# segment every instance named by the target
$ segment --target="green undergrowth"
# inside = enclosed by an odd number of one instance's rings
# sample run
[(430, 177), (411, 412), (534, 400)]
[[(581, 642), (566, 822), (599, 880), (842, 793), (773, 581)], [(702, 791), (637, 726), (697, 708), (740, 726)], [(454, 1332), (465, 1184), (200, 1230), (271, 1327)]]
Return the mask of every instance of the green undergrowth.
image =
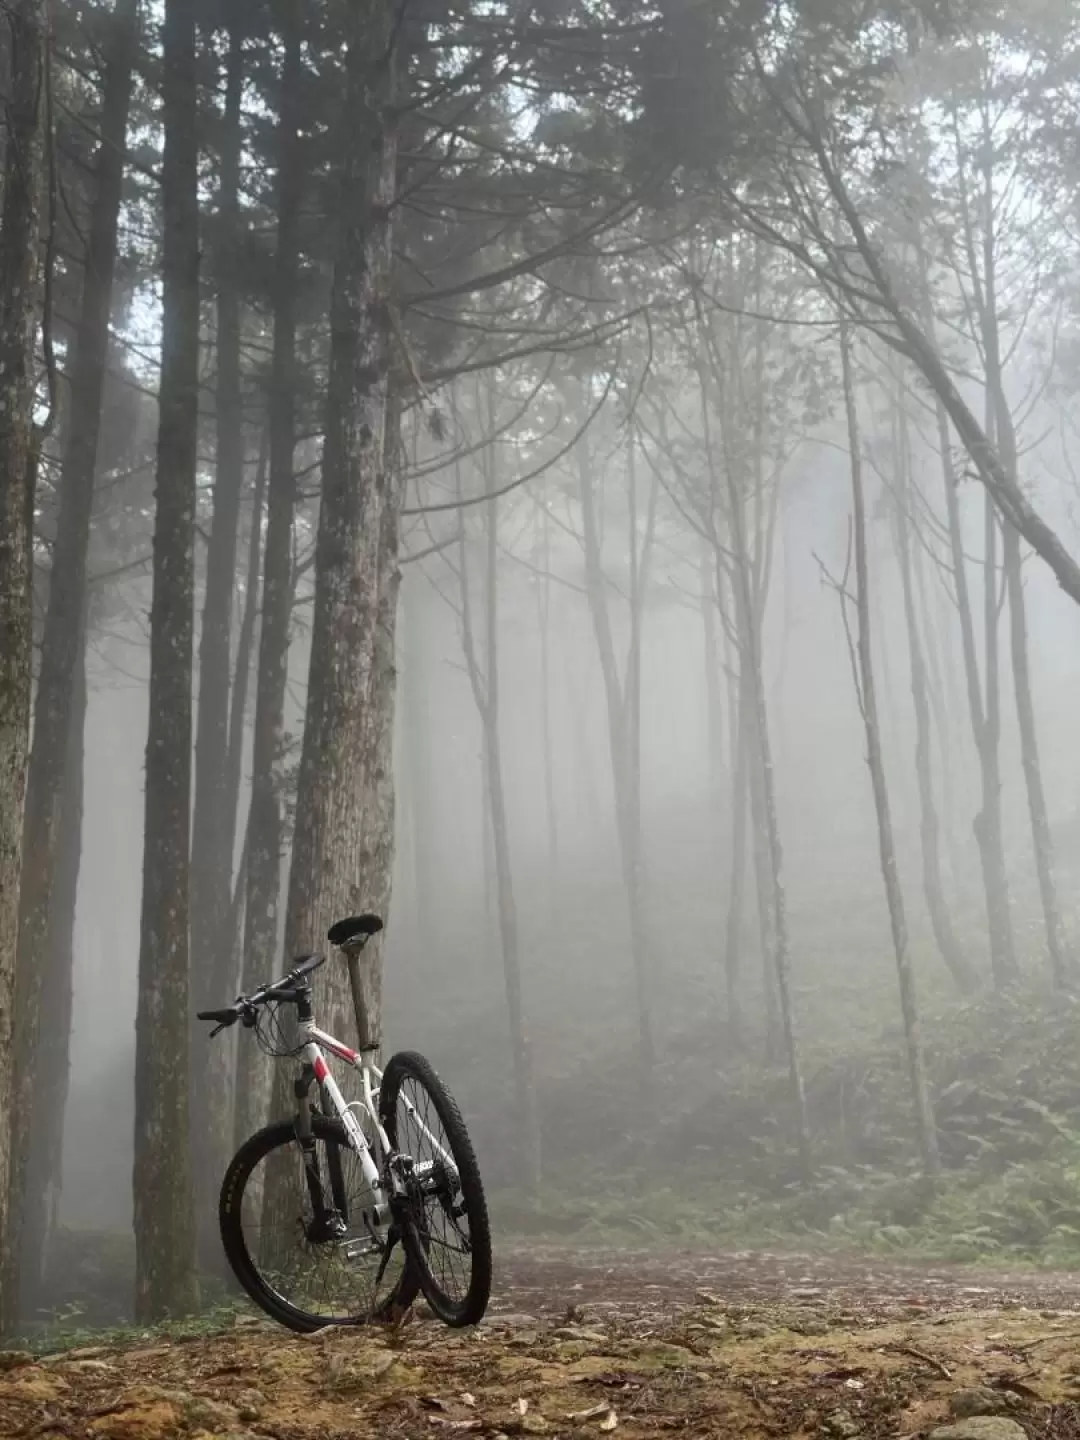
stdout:
[(238, 1318), (249, 1316), (254, 1312), (245, 1303), (229, 1303), (208, 1304), (198, 1314), (173, 1320), (165, 1320), (152, 1326), (124, 1325), (97, 1325), (76, 1307), (43, 1318), (39, 1324), (27, 1328), (11, 1342), (11, 1348), (24, 1349), (36, 1354), (62, 1353), (87, 1347), (123, 1347), (156, 1339), (180, 1341), (201, 1339), (224, 1333), (234, 1328)]
[(1053, 1269), (1080, 1269), (1080, 1153), (1050, 1157), (1037, 1166), (1015, 1166), (995, 1180), (948, 1175), (932, 1186), (915, 1174), (902, 1179), (886, 1174), (817, 1174), (812, 1183), (776, 1199), (736, 1192), (688, 1173), (672, 1177), (670, 1185), (652, 1185), (641, 1175), (610, 1176), (583, 1195), (543, 1192), (530, 1201), (508, 1191), (493, 1197), (492, 1207), (497, 1226), (507, 1238), (588, 1247), (616, 1246), (701, 1249), (801, 1249), (873, 1254), (903, 1259), (990, 1265), (1026, 1264)]
[(1080, 1265), (1080, 1008), (1075, 999), (1024, 994), (937, 1003), (925, 1017), (924, 1039), (942, 1163), (942, 1177), (932, 1186), (921, 1176), (912, 1124), (903, 1034), (888, 1011), (877, 1025), (866, 1013), (845, 1044), (807, 1045), (804, 1065), (814, 1171), (810, 1184), (801, 1179), (783, 1067), (707, 1034), (687, 1035), (680, 1058), (655, 1078), (647, 1111), (632, 1073), (598, 1066), (595, 1081), (585, 1068), (560, 1094), (547, 1093), (545, 1189), (530, 1200), (504, 1185), (492, 1199), (497, 1219), (508, 1233), (578, 1244), (670, 1244), (697, 1247), (814, 1246), (922, 1259), (1072, 1268)]

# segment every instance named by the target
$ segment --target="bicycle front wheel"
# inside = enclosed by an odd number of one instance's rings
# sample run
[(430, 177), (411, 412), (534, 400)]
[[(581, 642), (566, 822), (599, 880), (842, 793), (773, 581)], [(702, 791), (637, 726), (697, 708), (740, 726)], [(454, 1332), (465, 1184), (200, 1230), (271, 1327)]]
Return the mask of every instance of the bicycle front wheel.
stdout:
[(411, 1267), (433, 1312), (450, 1327), (476, 1325), (485, 1313), (491, 1291), (492, 1261), (490, 1226), (479, 1169), (468, 1133), (455, 1101), (426, 1058), (413, 1052), (400, 1052), (390, 1058), (380, 1084), (380, 1116), (393, 1150), (405, 1158), (407, 1198), (400, 1211), (402, 1237)]
[[(292, 1122), (281, 1122), (257, 1132), (240, 1148), (227, 1170), (221, 1191), (219, 1215), (224, 1252), (240, 1284), (266, 1315), (302, 1334), (329, 1325), (354, 1325), (403, 1315), (420, 1290), (395, 1225), (380, 1223), (358, 1156), (340, 1122), (317, 1114), (312, 1116), (314, 1148), (306, 1163)], [(316, 1216), (312, 1199), (312, 1179), (324, 1203)]]

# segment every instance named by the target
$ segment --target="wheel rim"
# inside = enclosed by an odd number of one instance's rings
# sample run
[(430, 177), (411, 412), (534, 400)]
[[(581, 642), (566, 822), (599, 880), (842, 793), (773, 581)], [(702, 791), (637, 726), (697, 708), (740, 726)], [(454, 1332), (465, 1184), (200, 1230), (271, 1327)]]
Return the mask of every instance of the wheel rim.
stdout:
[(450, 1308), (463, 1308), (471, 1288), (473, 1267), (473, 1245), (467, 1206), (456, 1164), (448, 1165), (441, 1152), (453, 1157), (452, 1146), (431, 1094), (418, 1078), (403, 1076), (396, 1098), (394, 1114), (388, 1129), (396, 1149), (412, 1163), (407, 1180), (409, 1217), (425, 1256), (431, 1281)]
[(346, 1215), (333, 1214), (331, 1224), (318, 1228), (305, 1176), (302, 1151), (295, 1141), (274, 1148), (255, 1164), (244, 1188), (239, 1220), (244, 1246), (259, 1277), (280, 1303), (319, 1324), (347, 1323), (374, 1317), (385, 1307), (398, 1286), (405, 1263), (404, 1250), (387, 1225), (377, 1223), (372, 1193), (363, 1175), (357, 1153), (343, 1144), (333, 1147), (340, 1158), (340, 1187), (332, 1185), (328, 1143), (318, 1138), (315, 1151), (322, 1191), (329, 1201), (337, 1188)]

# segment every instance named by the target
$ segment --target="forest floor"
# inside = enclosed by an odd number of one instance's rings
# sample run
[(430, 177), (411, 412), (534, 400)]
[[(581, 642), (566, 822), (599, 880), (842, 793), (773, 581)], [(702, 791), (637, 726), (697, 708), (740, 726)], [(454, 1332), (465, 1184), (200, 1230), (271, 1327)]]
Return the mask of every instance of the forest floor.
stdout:
[(490, 1315), (475, 1332), (450, 1332), (419, 1313), (397, 1330), (334, 1331), (298, 1338), (243, 1312), (216, 1334), (144, 1334), (47, 1354), (0, 1351), (0, 1437), (66, 1436), (71, 1440), (417, 1440), (421, 1437), (545, 1435), (575, 1440), (617, 1432), (631, 1440), (662, 1436), (859, 1440), (922, 1435), (954, 1440), (1080, 1440), (1080, 1277), (886, 1265), (874, 1261), (739, 1253), (709, 1258), (684, 1253), (573, 1252), (533, 1247), (500, 1255), (498, 1286)]

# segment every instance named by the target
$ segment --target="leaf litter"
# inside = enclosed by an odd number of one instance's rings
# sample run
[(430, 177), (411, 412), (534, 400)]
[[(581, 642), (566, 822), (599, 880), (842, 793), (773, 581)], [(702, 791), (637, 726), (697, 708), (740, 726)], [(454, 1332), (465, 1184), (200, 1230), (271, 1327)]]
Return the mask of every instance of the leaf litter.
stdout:
[[(300, 1339), (244, 1315), (232, 1328), (204, 1339), (166, 1342), (157, 1336), (45, 1356), (14, 1349), (0, 1355), (0, 1437), (17, 1440), (53, 1434), (73, 1440), (411, 1440), (438, 1435), (543, 1436), (573, 1440), (615, 1431), (630, 1440), (678, 1434), (695, 1437), (740, 1435), (748, 1440), (890, 1440), (926, 1435), (975, 1411), (1021, 1427), (1028, 1440), (1080, 1440), (1080, 1366), (1076, 1344), (1078, 1298), (1062, 1276), (1028, 1292), (915, 1270), (881, 1279), (879, 1266), (831, 1263), (832, 1279), (824, 1283), (811, 1262), (732, 1257), (726, 1277), (716, 1256), (697, 1285), (672, 1266), (666, 1287), (648, 1267), (657, 1261), (563, 1256), (553, 1265), (516, 1256), (508, 1268), (529, 1283), (505, 1286), (488, 1321), (475, 1332), (451, 1332), (422, 1314), (396, 1331), (327, 1329)], [(525, 1313), (527, 1290), (536, 1313)]]

